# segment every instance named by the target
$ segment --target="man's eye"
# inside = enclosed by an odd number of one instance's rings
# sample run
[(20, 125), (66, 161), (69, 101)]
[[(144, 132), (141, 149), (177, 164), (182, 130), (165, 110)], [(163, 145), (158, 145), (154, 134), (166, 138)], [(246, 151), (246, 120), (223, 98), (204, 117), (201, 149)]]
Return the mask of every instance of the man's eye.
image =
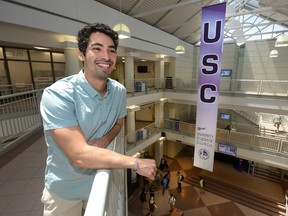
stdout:
[(100, 51), (101, 49), (98, 47), (93, 47), (92, 50)]
[(117, 52), (115, 50), (111, 50), (108, 52), (115, 53)]

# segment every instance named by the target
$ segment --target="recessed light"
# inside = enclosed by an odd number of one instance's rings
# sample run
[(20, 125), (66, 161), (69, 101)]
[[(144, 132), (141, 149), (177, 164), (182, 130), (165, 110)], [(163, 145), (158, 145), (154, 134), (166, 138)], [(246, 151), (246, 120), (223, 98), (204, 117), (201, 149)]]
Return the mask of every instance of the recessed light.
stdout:
[(49, 50), (49, 48), (42, 47), (34, 46), (35, 49), (44, 50)]

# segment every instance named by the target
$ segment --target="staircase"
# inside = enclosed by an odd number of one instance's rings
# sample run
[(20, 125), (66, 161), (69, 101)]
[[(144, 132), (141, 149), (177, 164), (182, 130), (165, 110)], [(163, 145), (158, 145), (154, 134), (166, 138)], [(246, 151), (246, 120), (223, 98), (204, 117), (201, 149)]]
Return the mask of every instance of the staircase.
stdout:
[(254, 176), (260, 178), (264, 179), (278, 183), (281, 183), (281, 173), (280, 169), (276, 168), (271, 168), (273, 167), (268, 168), (264, 168), (258, 167), (256, 166), (254, 170)]
[[(285, 207), (284, 203), (280, 203), (274, 200), (268, 198), (256, 193), (238, 187), (234, 185), (225, 183), (216, 179), (204, 176), (205, 185), (204, 190), (210, 192), (238, 203), (268, 215), (275, 216), (285, 216)], [(184, 180), (185, 182), (194, 186), (199, 187), (199, 176), (195, 175), (194, 176)]]
[(237, 110), (232, 110), (243, 118), (252, 123), (256, 125), (259, 125), (259, 120), (260, 122), (259, 118), (260, 118), (258, 113), (254, 112), (241, 111)]

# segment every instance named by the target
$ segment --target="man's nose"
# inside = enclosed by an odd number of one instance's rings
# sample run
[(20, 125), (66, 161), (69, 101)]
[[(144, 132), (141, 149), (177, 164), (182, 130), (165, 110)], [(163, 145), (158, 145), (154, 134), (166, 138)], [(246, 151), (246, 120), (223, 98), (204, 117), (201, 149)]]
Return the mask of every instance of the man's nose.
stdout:
[(110, 58), (110, 52), (107, 50), (103, 50), (101, 54), (101, 57), (107, 60), (111, 59)]

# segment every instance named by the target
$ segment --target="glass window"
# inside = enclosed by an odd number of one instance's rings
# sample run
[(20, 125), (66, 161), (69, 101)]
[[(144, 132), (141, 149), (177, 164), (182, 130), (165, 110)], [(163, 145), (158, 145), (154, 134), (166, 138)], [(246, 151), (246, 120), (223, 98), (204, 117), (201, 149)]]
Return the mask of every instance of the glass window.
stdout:
[(22, 60), (28, 60), (27, 50), (23, 49), (13, 48), (6, 48), (6, 55), (7, 59)]
[(65, 62), (65, 57), (64, 53), (52, 53), (53, 62)]
[(53, 82), (53, 78), (51, 65), (50, 63), (46, 63), (32, 62), (32, 71), (35, 84), (36, 83), (49, 83)]
[(0, 59), (3, 59), (4, 58), (3, 54), (3, 50), (1, 46), (0, 49)]
[(36, 77), (34, 76), (45, 77), (52, 77), (52, 73), (51, 64), (49, 63), (42, 63), (32, 62), (32, 66), (33, 76)]
[(29, 51), (30, 53), (31, 61), (49, 61), (50, 63), (51, 59), (50, 56), (50, 52), (44, 51), (31, 50)]
[(8, 61), (8, 65), (11, 79), (11, 84), (23, 84), (21, 83), (28, 84), (32, 84), (32, 80), (31, 78), (29, 62), (27, 61)]
[(4, 65), (4, 61), (0, 61), (0, 85), (4, 84), (8, 84), (8, 79), (7, 79)]
[(54, 68), (55, 76), (56, 80), (58, 80), (64, 77), (65, 77), (65, 64), (62, 64), (54, 63)]

